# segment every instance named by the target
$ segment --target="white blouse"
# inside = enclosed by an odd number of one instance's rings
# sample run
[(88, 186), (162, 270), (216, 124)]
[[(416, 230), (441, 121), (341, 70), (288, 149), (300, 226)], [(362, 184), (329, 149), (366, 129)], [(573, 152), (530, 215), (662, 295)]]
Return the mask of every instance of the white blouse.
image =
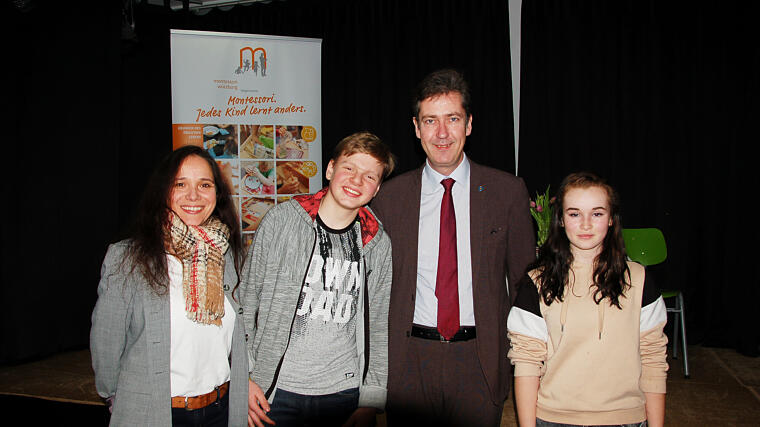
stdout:
[(229, 380), (230, 376), (229, 358), (235, 321), (235, 314), (231, 305), (225, 295), (225, 313), (222, 319), (222, 327), (197, 323), (187, 318), (185, 310), (185, 301), (182, 288), (183, 266), (180, 260), (171, 255), (167, 255), (167, 259), (170, 287), (171, 349), (170, 362), (171, 396), (195, 396), (205, 394)]

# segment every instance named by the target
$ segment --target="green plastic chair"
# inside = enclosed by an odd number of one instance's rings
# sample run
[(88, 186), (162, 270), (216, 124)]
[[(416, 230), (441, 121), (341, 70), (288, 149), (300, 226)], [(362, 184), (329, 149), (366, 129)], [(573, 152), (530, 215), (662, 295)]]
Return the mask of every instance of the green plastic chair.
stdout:
[[(645, 266), (659, 264), (667, 259), (667, 248), (664, 236), (658, 228), (627, 228), (622, 230), (628, 258)], [(664, 299), (675, 298), (674, 308), (667, 308), (667, 312), (674, 313), (674, 323), (673, 358), (678, 359), (678, 349), (679, 327), (680, 325), (681, 342), (683, 353), (684, 375), (689, 378), (689, 374), (685, 318), (685, 308), (683, 294), (680, 290), (670, 289), (665, 289), (660, 291)]]

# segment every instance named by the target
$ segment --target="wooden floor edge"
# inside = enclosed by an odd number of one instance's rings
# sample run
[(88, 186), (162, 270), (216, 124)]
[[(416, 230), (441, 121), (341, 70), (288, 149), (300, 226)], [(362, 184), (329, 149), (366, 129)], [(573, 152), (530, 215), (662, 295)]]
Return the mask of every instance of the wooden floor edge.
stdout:
[(104, 404), (100, 402), (85, 401), (81, 400), (62, 398), (50, 396), (32, 395), (23, 393), (19, 393), (7, 392), (0, 391), (0, 395), (5, 395), (25, 397), (36, 398), (45, 400), (61, 402), (68, 403), (83, 404), (95, 406), (103, 406)]

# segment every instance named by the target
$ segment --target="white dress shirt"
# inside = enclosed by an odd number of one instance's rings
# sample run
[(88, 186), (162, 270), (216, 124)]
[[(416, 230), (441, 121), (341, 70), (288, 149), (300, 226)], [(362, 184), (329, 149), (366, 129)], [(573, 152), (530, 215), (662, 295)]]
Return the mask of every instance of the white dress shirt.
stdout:
[(448, 176), (441, 175), (426, 162), (422, 175), (420, 215), (419, 221), (417, 280), (414, 317), (413, 322), (419, 325), (433, 327), (437, 327), (437, 300), (435, 292), (438, 261), (440, 226), (440, 212), (444, 188), (440, 181), (449, 177), (455, 180), (452, 191), (456, 222), (459, 312), (460, 312), (460, 326), (475, 326), (475, 321), (473, 308), (470, 233), (470, 165), (466, 155), (459, 166)]

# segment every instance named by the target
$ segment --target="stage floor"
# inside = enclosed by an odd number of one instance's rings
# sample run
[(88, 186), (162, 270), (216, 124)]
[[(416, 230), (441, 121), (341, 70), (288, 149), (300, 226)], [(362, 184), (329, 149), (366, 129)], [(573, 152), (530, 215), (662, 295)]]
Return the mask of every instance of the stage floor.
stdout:
[[(716, 425), (727, 426), (757, 425), (760, 415), (760, 358), (745, 357), (730, 349), (711, 348), (699, 346), (689, 346), (689, 358), (691, 379), (683, 378), (683, 365), (681, 360), (669, 360), (670, 366), (666, 404), (666, 426)], [(91, 421), (80, 425), (105, 425), (104, 408), (95, 390), (89, 351), (84, 350), (59, 354), (42, 360), (20, 365), (0, 367), (0, 408), (17, 410), (23, 408), (53, 420), (80, 419), (87, 418)], [(513, 399), (511, 395), (506, 403), (502, 419), (502, 426), (515, 426), (516, 422)], [(378, 425), (385, 425), (384, 416), (379, 416)]]

